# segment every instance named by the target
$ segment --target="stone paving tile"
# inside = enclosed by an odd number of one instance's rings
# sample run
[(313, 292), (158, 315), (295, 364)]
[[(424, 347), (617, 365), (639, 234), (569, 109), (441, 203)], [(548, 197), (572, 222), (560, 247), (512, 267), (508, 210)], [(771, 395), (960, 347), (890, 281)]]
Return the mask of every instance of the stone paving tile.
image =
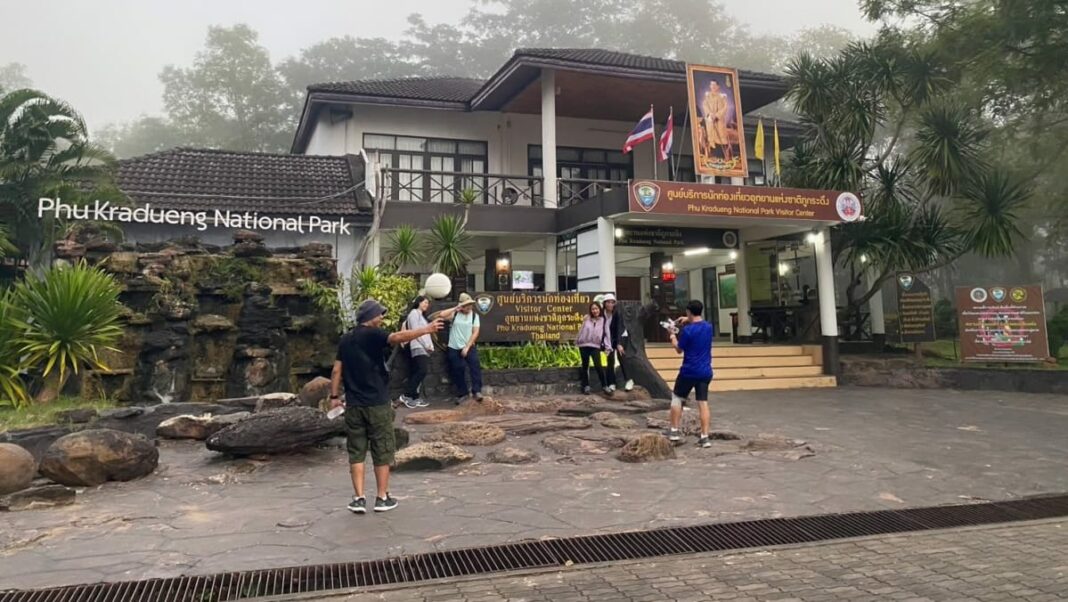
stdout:
[[(865, 540), (818, 544), (734, 554), (704, 554), (595, 566), (517, 576), (496, 576), (399, 589), (327, 597), (327, 602), (389, 602), (443, 600), (462, 602), (489, 599), (531, 602), (585, 602), (602, 599), (623, 602), (684, 600), (829, 601), (997, 601), (1068, 600), (1068, 519), (978, 528), (904, 534)], [(1028, 555), (1015, 552), (1016, 546), (1030, 548)], [(977, 576), (971, 566), (983, 566), (985, 573)], [(856, 571), (842, 569), (843, 563), (858, 567)]]
[[(533, 448), (543, 456), (540, 463), (523, 466), (494, 465), (484, 460), (491, 448), (473, 448), (475, 462), (439, 472), (396, 474), (392, 491), (402, 505), (388, 515), (353, 516), (344, 509), (350, 495), (344, 451), (324, 449), (264, 461), (228, 461), (192, 442), (162, 442), (160, 470), (146, 479), (82, 490), (75, 505), (57, 509), (8, 513), (0, 517), (0, 587), (38, 587), (79, 583), (99, 579), (132, 579), (374, 559), (397, 555), (542, 538), (758, 518), (1014, 498), (1039, 493), (1068, 491), (1068, 447), (1064, 443), (1068, 425), (1068, 397), (994, 392), (919, 391), (843, 388), (831, 390), (718, 394), (713, 401), (714, 426), (751, 436), (766, 433), (807, 440), (817, 456), (791, 462), (769, 456), (713, 455), (690, 444), (679, 448), (677, 460), (631, 466), (604, 455), (575, 465), (541, 447), (541, 437), (512, 437), (500, 445)], [(858, 566), (845, 555), (834, 559), (836, 570), (880, 579), (863, 569), (884, 569), (883, 565)], [(1033, 555), (1036, 545), (1021, 541), (1004, 547), (1013, 554)], [(988, 573), (980, 557), (968, 568), (974, 577)], [(808, 575), (813, 587), (824, 587), (824, 577)], [(842, 582), (862, 590), (865, 581), (858, 578)]]

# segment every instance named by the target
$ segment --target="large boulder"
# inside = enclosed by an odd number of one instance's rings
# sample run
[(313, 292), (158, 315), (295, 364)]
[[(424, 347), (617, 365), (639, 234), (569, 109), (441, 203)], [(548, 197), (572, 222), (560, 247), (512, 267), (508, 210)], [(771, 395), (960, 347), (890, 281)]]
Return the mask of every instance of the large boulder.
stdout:
[(67, 425), (62, 426), (48, 426), (4, 432), (0, 433), (0, 443), (11, 443), (17, 445), (30, 452), (38, 464), (43, 458), (46, 450), (58, 439), (74, 431), (74, 427)]
[(490, 462), (504, 464), (522, 464), (535, 463), (540, 460), (540, 456), (535, 452), (517, 448), (507, 447), (502, 449), (493, 451), (487, 454), (487, 458)]
[(29, 488), (4, 496), (0, 496), (0, 511), (13, 511), (44, 508), (73, 504), (76, 496), (75, 490), (62, 485), (54, 484), (48, 484)]
[(397, 452), (395, 458), (394, 468), (399, 471), (408, 470), (437, 470), (471, 460), (474, 456), (461, 447), (445, 442), (424, 442), (412, 445)]
[(176, 416), (185, 415), (202, 415), (206, 414), (219, 415), (240, 412), (246, 408), (227, 405), (192, 402), (183, 402), (151, 406), (119, 408), (102, 412), (94, 425), (94, 427), (112, 429), (142, 435), (148, 438), (156, 437), (157, 429), (161, 423)]
[(296, 405), (298, 402), (298, 396), (294, 394), (286, 392), (276, 392), (267, 394), (260, 396), (256, 404), (254, 412), (258, 412)]
[(55, 441), (45, 453), (40, 470), (43, 475), (62, 485), (75, 486), (96, 486), (110, 480), (125, 481), (136, 479), (152, 473), (158, 465), (159, 453), (154, 444), (144, 437), (110, 429), (91, 429), (69, 434)]
[(556, 434), (545, 437), (541, 442), (545, 447), (556, 453), (564, 456), (605, 455), (625, 445), (627, 438), (613, 435), (593, 432), (578, 431), (567, 434)]
[(330, 393), (331, 383), (331, 379), (320, 376), (313, 379), (304, 385), (298, 395), (299, 399), (299, 404), (308, 407), (318, 408), (322, 402), (328, 399)]
[(344, 420), (330, 420), (325, 413), (317, 409), (298, 406), (292, 406), (257, 413), (208, 437), (206, 444), (208, 449), (236, 455), (271, 454), (288, 452), (312, 446), (344, 432)]
[(0, 496), (28, 488), (37, 472), (37, 462), (31, 453), (18, 445), (6, 443), (0, 443)]
[(173, 439), (183, 439), (204, 440), (220, 430), (246, 419), (251, 414), (247, 412), (238, 412), (231, 414), (226, 414), (217, 416), (207, 415), (196, 416), (190, 415), (182, 415), (171, 418), (161, 423), (157, 429), (157, 435), (162, 438)]
[(552, 431), (589, 429), (593, 423), (585, 418), (556, 416), (550, 415), (523, 414), (522, 415), (486, 416), (473, 418), (474, 421), (496, 426), (513, 435), (529, 435)]
[(424, 437), (424, 441), (442, 441), (456, 445), (489, 446), (498, 444), (505, 440), (506, 434), (504, 430), (497, 426), (474, 422), (459, 422), (455, 423), (448, 423), (441, 425)]
[(619, 460), (632, 463), (663, 460), (675, 458), (675, 446), (664, 436), (652, 433), (645, 433), (627, 442), (622, 448), (617, 456)]

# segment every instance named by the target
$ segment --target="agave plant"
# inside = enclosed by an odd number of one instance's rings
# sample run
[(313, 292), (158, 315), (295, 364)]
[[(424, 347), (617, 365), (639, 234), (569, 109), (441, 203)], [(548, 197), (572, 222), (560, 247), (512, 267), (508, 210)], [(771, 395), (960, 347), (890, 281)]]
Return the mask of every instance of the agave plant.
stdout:
[(419, 230), (410, 225), (402, 225), (390, 233), (388, 242), (389, 246), (386, 263), (391, 270), (400, 272), (405, 266), (419, 265), (422, 261), (423, 251)]
[(16, 408), (20, 408), (29, 402), (29, 397), (21, 373), (24, 363), (19, 342), (19, 321), (15, 319), (18, 310), (12, 301), (10, 290), (0, 294), (0, 405), (12, 405)]
[(426, 249), (428, 258), (435, 270), (451, 277), (456, 277), (466, 274), (466, 266), (471, 261), (470, 244), (470, 236), (466, 231), (462, 218), (454, 215), (442, 215), (435, 220), (429, 232), (429, 238)]
[(27, 365), (40, 370), (46, 384), (36, 398), (40, 401), (51, 401), (61, 392), (71, 373), (87, 367), (108, 370), (98, 357), (101, 350), (115, 350), (113, 346), (122, 333), (118, 324), (121, 308), (118, 298), (120, 286), (111, 276), (99, 269), (81, 263), (72, 267), (52, 268), (39, 275), (30, 275), (13, 288), (13, 300), (21, 315), (16, 316), (16, 324), (20, 327), (19, 344)]

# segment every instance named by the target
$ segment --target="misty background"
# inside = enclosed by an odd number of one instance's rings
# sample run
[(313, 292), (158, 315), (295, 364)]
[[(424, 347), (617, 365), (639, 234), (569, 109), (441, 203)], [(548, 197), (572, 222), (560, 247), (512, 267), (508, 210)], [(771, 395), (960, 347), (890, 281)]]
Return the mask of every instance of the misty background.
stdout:
[[(516, 47), (598, 47), (768, 71), (781, 71), (789, 55), (803, 48), (831, 54), (852, 38), (870, 35), (877, 28), (862, 17), (854, 0), (819, 0), (805, 3), (803, 12), (793, 0), (727, 0), (719, 4), (689, 0), (562, 0), (534, 3), (505, 0), (372, 1), (312, 0), (298, 4), (279, 0), (165, 3), (110, 0), (83, 3), (19, 3), (3, 0), (0, 46), (0, 89), (31, 85), (76, 106), (99, 141), (124, 158), (181, 144), (279, 152), (287, 151), (307, 85), (327, 81), (430, 75), (489, 76)], [(227, 112), (239, 113), (244, 134), (226, 126)]]

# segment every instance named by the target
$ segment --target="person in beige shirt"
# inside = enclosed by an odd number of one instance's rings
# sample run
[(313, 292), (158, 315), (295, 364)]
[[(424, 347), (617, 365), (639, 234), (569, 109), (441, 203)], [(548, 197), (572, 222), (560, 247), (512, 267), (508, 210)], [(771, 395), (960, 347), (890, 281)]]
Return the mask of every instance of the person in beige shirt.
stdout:
[(722, 148), (722, 156), (725, 161), (730, 161), (732, 157), (732, 150), (728, 134), (727, 121), (727, 114), (729, 110), (729, 104), (726, 94), (722, 92), (718, 82), (713, 80), (709, 85), (709, 91), (704, 97), (702, 103), (702, 111), (707, 150), (707, 154), (710, 158), (714, 150), (718, 147)]

